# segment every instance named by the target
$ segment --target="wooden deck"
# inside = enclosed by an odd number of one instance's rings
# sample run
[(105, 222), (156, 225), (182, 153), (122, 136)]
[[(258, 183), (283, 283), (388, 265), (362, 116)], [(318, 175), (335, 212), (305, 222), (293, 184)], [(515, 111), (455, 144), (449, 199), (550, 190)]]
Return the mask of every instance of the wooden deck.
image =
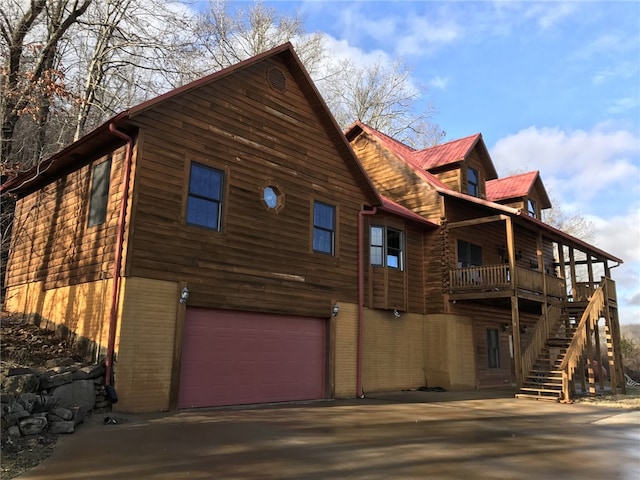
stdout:
[(517, 266), (515, 270), (515, 275), (512, 275), (508, 264), (498, 264), (475, 267), (461, 268), (450, 270), (449, 275), (449, 288), (453, 298), (457, 295), (464, 295), (475, 294), (479, 297), (501, 296), (505, 294), (512, 295), (514, 291), (522, 291), (537, 295), (560, 298), (566, 298), (567, 293), (565, 280), (555, 276)]

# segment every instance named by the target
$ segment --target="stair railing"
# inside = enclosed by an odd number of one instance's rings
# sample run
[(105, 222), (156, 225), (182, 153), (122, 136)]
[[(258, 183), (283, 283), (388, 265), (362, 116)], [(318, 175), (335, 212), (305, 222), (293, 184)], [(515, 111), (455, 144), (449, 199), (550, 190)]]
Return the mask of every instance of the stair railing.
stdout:
[(556, 305), (551, 305), (547, 306), (546, 314), (543, 314), (538, 321), (534, 330), (531, 336), (531, 340), (524, 350), (521, 357), (521, 382), (524, 382), (527, 376), (532, 370), (535, 362), (542, 352), (551, 333), (555, 330), (560, 319), (560, 308)]
[(575, 372), (581, 360), (587, 344), (587, 339), (593, 330), (595, 325), (603, 314), (606, 303), (603, 282), (595, 291), (592, 295), (589, 303), (583, 313), (579, 322), (575, 333), (564, 357), (559, 367), (562, 372), (562, 402), (570, 402), (570, 386)]

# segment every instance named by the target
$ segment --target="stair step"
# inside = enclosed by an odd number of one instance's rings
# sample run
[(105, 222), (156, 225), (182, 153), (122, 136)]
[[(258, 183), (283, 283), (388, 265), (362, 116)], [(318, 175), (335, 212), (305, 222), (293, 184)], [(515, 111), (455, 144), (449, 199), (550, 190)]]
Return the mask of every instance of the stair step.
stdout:
[(562, 390), (562, 384), (557, 384), (545, 382), (524, 382), (522, 389), (526, 389), (537, 390), (543, 389), (549, 391), (557, 391), (558, 389)]
[(520, 399), (526, 399), (539, 400), (548, 401), (559, 402), (560, 398), (558, 397), (546, 396), (540, 396), (536, 395), (526, 394), (517, 393), (516, 395), (515, 393), (515, 398)]
[(539, 395), (547, 394), (556, 395), (561, 392), (558, 391), (558, 390), (542, 388), (532, 387), (521, 387), (519, 392), (528, 393), (535, 393)]

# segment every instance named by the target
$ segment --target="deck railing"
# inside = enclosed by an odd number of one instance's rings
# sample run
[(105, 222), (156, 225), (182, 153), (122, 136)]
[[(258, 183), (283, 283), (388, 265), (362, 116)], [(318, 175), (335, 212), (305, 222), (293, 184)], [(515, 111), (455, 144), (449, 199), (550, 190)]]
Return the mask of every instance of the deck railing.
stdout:
[(557, 325), (561, 317), (561, 310), (559, 306), (555, 305), (549, 305), (546, 310), (546, 314), (543, 313), (536, 325), (531, 336), (530, 342), (524, 350), (521, 359), (521, 381), (524, 381), (533, 368), (533, 366), (543, 349), (551, 333), (557, 329)]
[(605, 278), (602, 284), (591, 294), (589, 303), (578, 323), (576, 331), (564, 357), (559, 367), (562, 372), (562, 400), (566, 402), (570, 401), (571, 385), (575, 372), (582, 360), (583, 355), (587, 345), (587, 340), (599, 319), (602, 316), (606, 303), (604, 291)]
[[(509, 264), (498, 264), (454, 269), (450, 271), (450, 291), (455, 292), (473, 290), (484, 290), (513, 288)], [(546, 294), (563, 299), (566, 295), (566, 287), (565, 280), (554, 276), (517, 266), (516, 271), (516, 283), (515, 287), (537, 293), (544, 293), (546, 283)]]

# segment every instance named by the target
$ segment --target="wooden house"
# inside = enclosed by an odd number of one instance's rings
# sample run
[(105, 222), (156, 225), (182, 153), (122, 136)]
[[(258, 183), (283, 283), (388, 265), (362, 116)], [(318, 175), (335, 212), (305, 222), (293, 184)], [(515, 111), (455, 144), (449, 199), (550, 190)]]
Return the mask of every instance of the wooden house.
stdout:
[[(615, 285), (611, 277), (611, 269), (622, 263), (620, 259), (542, 222), (541, 211), (552, 206), (537, 171), (499, 179), (480, 134), (422, 150), (415, 150), (358, 121), (346, 131), (346, 135), (379, 193), (439, 225), (438, 230), (426, 232), (424, 240), (425, 302), (427, 357), (426, 382), (448, 388), (479, 388), (518, 384), (521, 396), (542, 397), (569, 401), (576, 388), (576, 379), (586, 389), (582, 367), (606, 356), (610, 367), (612, 390), (624, 389)], [(606, 329), (607, 346), (600, 346), (598, 328)], [(595, 388), (593, 371), (589, 368), (590, 390)]]
[[(123, 411), (157, 411), (178, 408), (361, 396), (364, 376), (377, 378), (382, 388), (394, 389), (424, 384), (422, 345), (424, 303), (422, 269), (424, 232), (438, 228), (434, 223), (378, 194), (294, 52), (287, 44), (122, 112), (34, 169), (4, 183), (2, 193), (16, 195), (17, 203), (7, 277), (6, 307), (68, 332), (106, 363), (105, 383), (117, 403), (113, 407)], [(396, 267), (365, 276), (364, 224), (371, 216), (380, 230), (379, 260), (386, 265), (393, 259), (382, 252), (383, 242), (394, 241)], [(376, 311), (366, 321), (380, 327), (377, 334), (364, 336), (364, 296)], [(364, 358), (365, 346), (391, 340), (397, 345), (383, 347), (384, 358)], [(404, 339), (412, 339), (414, 350), (405, 349)]]
[[(525, 383), (536, 363), (555, 354), (563, 364), (560, 395), (568, 400), (575, 372), (603, 316), (611, 341), (611, 364), (617, 367), (615, 287), (610, 278), (611, 264), (621, 260), (542, 223), (537, 214), (550, 204), (538, 173), (499, 180), (480, 135), (418, 152), (358, 122), (344, 136), (290, 45), (286, 44), (120, 113), (39, 166), (2, 184), (2, 193), (16, 196), (16, 210), (6, 281), (6, 308), (69, 332), (106, 365), (105, 382), (120, 411), (157, 411), (182, 408), (347, 397), (426, 386), (465, 389)], [(576, 352), (561, 357), (552, 348)], [(536, 216), (527, 215), (529, 204), (535, 204)]]

